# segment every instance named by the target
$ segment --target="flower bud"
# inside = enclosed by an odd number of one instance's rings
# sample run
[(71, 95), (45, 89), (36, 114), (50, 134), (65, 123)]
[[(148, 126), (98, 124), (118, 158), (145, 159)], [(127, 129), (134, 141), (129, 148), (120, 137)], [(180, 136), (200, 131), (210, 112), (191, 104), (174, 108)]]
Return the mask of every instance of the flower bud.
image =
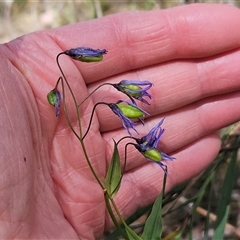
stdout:
[(162, 156), (161, 154), (157, 149), (153, 148), (153, 149), (148, 150), (142, 153), (146, 158), (155, 162), (160, 162), (162, 160)]
[(103, 55), (107, 53), (107, 50), (103, 49), (102, 50), (98, 49), (94, 49), (87, 47), (81, 47), (73, 49), (67, 50), (63, 53), (65, 54), (76, 60), (78, 60), (84, 62), (97, 62), (102, 61), (103, 57)]
[(120, 91), (128, 96), (132, 101), (135, 105), (135, 100), (134, 102), (133, 98), (138, 100), (149, 105), (149, 103), (143, 98), (146, 97), (147, 97), (151, 99), (151, 95), (146, 91), (149, 90), (152, 86), (153, 85), (151, 82), (147, 81), (129, 80), (123, 80), (117, 84), (113, 84), (113, 88), (114, 87), (119, 91)]
[(117, 106), (122, 112), (124, 116), (129, 118), (131, 119), (144, 117), (144, 113), (140, 108), (132, 106), (133, 105), (128, 105), (120, 103), (115, 105), (117, 105)]
[(57, 97), (53, 89), (52, 91), (50, 91), (47, 95), (48, 102), (53, 106), (55, 106), (55, 104), (57, 101)]
[(54, 89), (50, 91), (47, 95), (48, 102), (53, 106), (55, 107), (55, 112), (56, 116), (59, 116), (59, 110), (60, 106), (61, 96), (60, 92), (55, 88)]
[(164, 133), (164, 129), (160, 128), (164, 120), (164, 117), (156, 126), (149, 131), (149, 133), (141, 138), (134, 138), (137, 143), (138, 144), (133, 144), (140, 153), (148, 160), (152, 161), (156, 163), (162, 168), (165, 173), (167, 173), (166, 166), (163, 162), (164, 160), (167, 161), (171, 161), (175, 159), (174, 157), (169, 156), (165, 153), (157, 149), (158, 144), (163, 133)]
[(137, 86), (139, 85), (129, 84), (122, 84), (122, 88), (123, 87), (126, 89), (133, 91), (132, 95), (139, 95), (142, 93), (138, 91), (141, 90), (141, 87)]

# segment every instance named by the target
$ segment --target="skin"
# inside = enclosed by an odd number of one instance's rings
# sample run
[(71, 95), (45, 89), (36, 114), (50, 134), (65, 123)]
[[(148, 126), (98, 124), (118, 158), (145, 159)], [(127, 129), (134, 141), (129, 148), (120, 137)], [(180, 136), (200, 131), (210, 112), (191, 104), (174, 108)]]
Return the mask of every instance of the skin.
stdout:
[[(1, 104), (0, 111), (1, 118), (0, 159), (0, 239), (39, 239), (97, 239), (113, 226), (106, 212), (102, 191), (87, 166), (80, 144), (70, 130), (66, 122), (62, 106), (60, 110), (60, 117), (56, 119), (54, 108), (48, 104), (46, 94), (53, 89), (60, 74), (54, 59), (59, 52), (78, 46), (107, 49), (108, 53), (100, 63), (83, 63), (75, 61), (66, 56), (60, 56), (60, 62), (79, 103), (100, 83), (118, 82), (124, 79), (149, 80), (155, 84), (149, 91), (153, 98), (150, 106), (138, 104), (152, 115), (146, 118), (146, 126), (136, 125), (141, 137), (165, 117), (163, 126), (166, 130), (161, 139), (159, 148), (177, 159), (167, 163), (169, 173), (167, 183), (167, 190), (195, 176), (210, 164), (219, 151), (220, 141), (215, 131), (240, 119), (240, 66), (240, 33), (235, 26), (240, 26), (240, 10), (231, 6), (202, 4), (183, 6), (166, 10), (143, 12), (129, 12), (108, 16), (104, 18), (26, 35), (0, 46), (0, 100)], [(133, 148), (129, 147), (126, 170), (121, 187), (115, 200), (124, 217), (133, 213), (136, 209), (152, 202), (161, 191), (163, 172), (158, 165), (147, 161)], [(127, 134), (117, 116), (113, 114), (107, 106), (98, 106), (91, 129), (85, 140), (90, 160), (100, 179), (104, 179), (113, 147), (113, 137), (116, 141)], [(82, 107), (82, 119), (83, 129), (87, 128), (90, 114), (94, 104), (99, 101), (114, 102), (120, 99), (126, 99), (124, 95), (106, 85), (95, 93)], [(77, 121), (72, 102), (68, 96), (69, 117), (77, 128)], [(124, 142), (120, 147), (120, 154), (123, 154)]]

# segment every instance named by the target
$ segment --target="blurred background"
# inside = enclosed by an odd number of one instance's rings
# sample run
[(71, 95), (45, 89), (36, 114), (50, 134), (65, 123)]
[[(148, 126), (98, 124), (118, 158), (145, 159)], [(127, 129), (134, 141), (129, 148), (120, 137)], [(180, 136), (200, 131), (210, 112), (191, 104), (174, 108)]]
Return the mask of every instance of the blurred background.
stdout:
[(216, 0), (212, 1), (208, 0), (74, 0), (68, 1), (58, 0), (0, 0), (0, 43), (3, 43), (24, 34), (39, 30), (56, 27), (72, 23), (91, 19), (119, 12), (133, 10), (140, 10), (163, 9), (185, 4), (189, 4), (198, 2), (201, 3), (214, 2), (234, 5), (240, 7), (240, 0)]

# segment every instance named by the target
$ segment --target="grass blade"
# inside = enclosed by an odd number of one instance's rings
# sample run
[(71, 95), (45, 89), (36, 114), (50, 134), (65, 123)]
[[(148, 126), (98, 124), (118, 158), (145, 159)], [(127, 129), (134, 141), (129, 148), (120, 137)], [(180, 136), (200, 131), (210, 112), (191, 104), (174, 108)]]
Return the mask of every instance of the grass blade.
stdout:
[(161, 239), (162, 231), (162, 203), (165, 189), (166, 181), (167, 174), (164, 175), (163, 188), (160, 194), (154, 203), (150, 214), (146, 221), (143, 232), (141, 236), (144, 239), (154, 239), (159, 240)]
[(231, 198), (231, 194), (234, 186), (235, 178), (235, 173), (237, 157), (237, 151), (233, 151), (226, 173), (223, 184), (219, 199), (217, 211), (217, 219), (215, 223), (213, 240), (224, 239), (224, 233), (225, 225), (226, 225), (229, 213), (230, 204)]

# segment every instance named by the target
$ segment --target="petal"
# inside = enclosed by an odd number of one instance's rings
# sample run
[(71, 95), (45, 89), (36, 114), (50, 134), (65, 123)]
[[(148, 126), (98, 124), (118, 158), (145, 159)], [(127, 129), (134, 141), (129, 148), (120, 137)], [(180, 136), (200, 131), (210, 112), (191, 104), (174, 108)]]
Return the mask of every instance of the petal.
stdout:
[(163, 152), (160, 152), (162, 156), (163, 160), (169, 161), (167, 160), (172, 161), (177, 158), (173, 157), (172, 157)]
[(80, 48), (76, 48), (68, 50), (67, 50), (64, 52), (65, 54), (70, 56), (71, 57), (87, 56), (91, 57), (95, 57), (100, 56), (107, 53), (107, 50), (105, 49), (99, 50), (101, 49), (94, 49), (87, 47), (78, 47)]
[(149, 85), (151, 87), (153, 84), (151, 82), (147, 81), (133, 80), (123, 80), (118, 83), (121, 85)]

